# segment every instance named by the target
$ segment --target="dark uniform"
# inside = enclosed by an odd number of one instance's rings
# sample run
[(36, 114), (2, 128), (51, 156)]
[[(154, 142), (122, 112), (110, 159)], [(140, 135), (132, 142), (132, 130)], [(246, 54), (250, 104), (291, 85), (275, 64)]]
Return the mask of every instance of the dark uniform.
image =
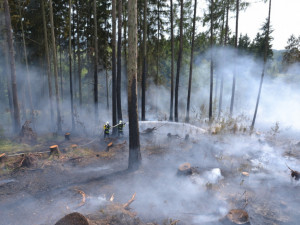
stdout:
[(124, 128), (126, 123), (124, 123), (121, 121), (120, 121), (117, 127), (118, 127), (118, 136), (119, 136), (123, 135), (121, 136), (125, 135), (123, 133), (123, 128)]
[(104, 130), (104, 138), (109, 137), (109, 131), (111, 127), (109, 124), (110, 123), (106, 123), (103, 128)]

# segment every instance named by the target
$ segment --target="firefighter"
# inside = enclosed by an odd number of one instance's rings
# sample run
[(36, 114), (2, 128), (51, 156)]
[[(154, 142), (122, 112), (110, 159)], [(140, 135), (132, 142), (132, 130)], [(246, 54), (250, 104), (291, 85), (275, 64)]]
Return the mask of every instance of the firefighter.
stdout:
[(123, 123), (122, 120), (120, 120), (117, 126), (118, 128), (118, 136), (119, 136), (123, 135), (121, 136), (125, 135), (123, 133), (123, 128), (124, 128), (126, 123)]
[(103, 128), (104, 130), (104, 138), (109, 137), (109, 132), (111, 127), (109, 123), (110, 122), (106, 122), (106, 123)]

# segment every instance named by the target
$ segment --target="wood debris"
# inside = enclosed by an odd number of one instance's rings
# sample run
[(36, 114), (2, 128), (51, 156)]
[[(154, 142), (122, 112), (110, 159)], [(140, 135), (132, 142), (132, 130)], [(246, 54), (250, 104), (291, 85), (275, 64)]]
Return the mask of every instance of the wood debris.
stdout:
[(128, 210), (130, 205), (134, 200), (136, 195), (136, 193), (134, 193), (132, 197), (127, 203), (123, 204), (123, 208)]
[(86, 200), (86, 195), (83, 191), (78, 189), (73, 189), (82, 195), (82, 200), (78, 206), (79, 207), (83, 206), (85, 204)]
[(292, 170), (287, 164), (285, 165), (289, 168), (287, 169), (290, 169), (291, 173), (291, 177), (295, 179), (297, 182), (300, 178), (300, 172), (299, 172), (295, 170)]

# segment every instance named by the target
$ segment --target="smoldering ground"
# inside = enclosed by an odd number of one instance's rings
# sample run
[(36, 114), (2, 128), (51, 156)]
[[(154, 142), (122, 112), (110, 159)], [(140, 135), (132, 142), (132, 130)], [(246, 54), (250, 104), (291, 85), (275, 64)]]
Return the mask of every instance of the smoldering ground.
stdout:
[[(206, 133), (199, 134), (198, 139), (193, 136), (188, 140), (184, 140), (183, 136), (187, 130), (196, 133), (193, 127), (186, 124), (162, 122), (164, 125), (151, 135), (141, 135), (141, 140), (143, 163), (141, 168), (133, 173), (119, 172), (115, 171), (124, 171), (127, 167), (128, 151), (119, 152), (119, 160), (114, 162), (102, 160), (100, 165), (80, 167), (72, 167), (64, 166), (64, 172), (57, 173), (53, 172), (51, 177), (41, 173), (40, 179), (52, 184), (54, 189), (44, 190), (37, 195), (29, 191), (34, 183), (28, 183), (27, 189), (21, 190), (17, 193), (10, 193), (9, 202), (1, 200), (1, 217), (13, 224), (18, 224), (18, 221), (28, 221), (28, 224), (52, 224), (66, 213), (76, 211), (86, 214), (97, 212), (108, 203), (110, 196), (114, 195), (114, 201), (123, 203), (128, 201), (133, 193), (137, 193), (135, 200), (131, 205), (132, 211), (137, 212), (138, 216), (146, 221), (155, 221), (161, 224), (167, 217), (176, 220), (180, 220), (180, 224), (220, 224), (219, 219), (225, 216), (230, 209), (237, 208), (243, 208), (249, 213), (251, 224), (297, 224), (299, 205), (298, 197), (300, 189), (298, 183), (290, 180), (290, 172), (285, 163), (295, 170), (299, 170), (297, 157), (286, 153), (290, 143), (279, 144), (268, 139), (268, 137), (244, 134), (212, 136)], [(190, 176), (177, 176), (178, 166), (188, 161), (197, 172)], [(87, 196), (85, 206), (79, 207), (80, 196), (74, 189), (83, 190)], [(168, 137), (164, 131), (177, 125), (177, 129), (172, 130), (172, 134), (177, 134), (179, 138), (175, 137)], [(17, 186), (19, 177), (15, 177), (16, 181), (10, 183), (11, 187)], [(147, 128), (146, 124), (141, 124), (142, 129)], [(156, 123), (147, 122), (151, 127)], [(242, 172), (247, 172), (249, 176), (244, 176)], [(0, 190), (6, 189), (1, 185)]]

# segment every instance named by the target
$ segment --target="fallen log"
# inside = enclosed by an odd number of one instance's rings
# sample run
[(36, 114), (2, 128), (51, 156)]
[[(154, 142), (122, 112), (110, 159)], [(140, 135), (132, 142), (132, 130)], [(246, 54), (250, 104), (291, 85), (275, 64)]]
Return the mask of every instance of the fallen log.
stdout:
[(142, 132), (139, 133), (143, 134), (150, 134), (154, 132), (154, 131), (158, 129), (155, 127), (152, 128), (147, 128), (147, 129), (142, 131)]

